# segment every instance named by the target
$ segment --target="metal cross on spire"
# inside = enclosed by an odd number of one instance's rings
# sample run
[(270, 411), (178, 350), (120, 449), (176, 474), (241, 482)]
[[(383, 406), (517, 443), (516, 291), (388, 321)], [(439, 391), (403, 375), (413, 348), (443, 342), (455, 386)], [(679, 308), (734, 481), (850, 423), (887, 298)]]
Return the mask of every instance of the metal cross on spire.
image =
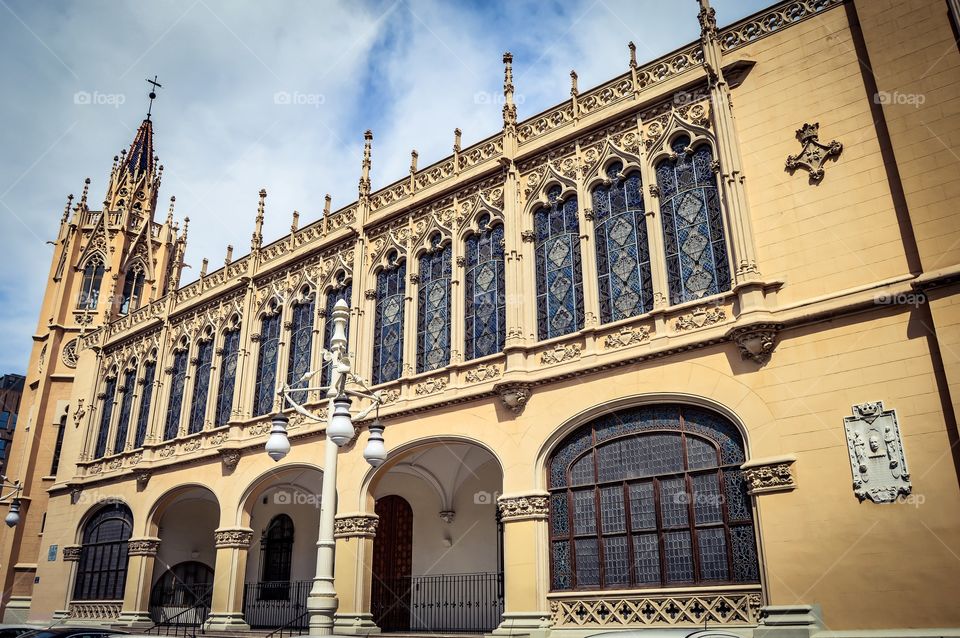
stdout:
[(151, 116), (152, 106), (153, 102), (157, 96), (156, 92), (155, 92), (157, 88), (162, 88), (162, 85), (157, 82), (157, 76), (156, 74), (153, 80), (148, 79), (144, 80), (153, 86), (148, 96), (150, 100), (148, 108), (147, 119), (149, 120)]

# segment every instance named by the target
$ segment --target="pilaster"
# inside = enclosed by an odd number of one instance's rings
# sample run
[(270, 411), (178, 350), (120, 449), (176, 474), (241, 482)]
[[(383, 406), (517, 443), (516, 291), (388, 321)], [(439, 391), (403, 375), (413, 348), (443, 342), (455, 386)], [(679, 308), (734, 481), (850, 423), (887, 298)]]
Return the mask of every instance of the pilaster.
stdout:
[(245, 631), (250, 629), (243, 616), (243, 593), (248, 551), (253, 535), (253, 529), (239, 528), (220, 528), (215, 531), (216, 558), (215, 563), (215, 575), (210, 616), (204, 624), (204, 630), (223, 631)]

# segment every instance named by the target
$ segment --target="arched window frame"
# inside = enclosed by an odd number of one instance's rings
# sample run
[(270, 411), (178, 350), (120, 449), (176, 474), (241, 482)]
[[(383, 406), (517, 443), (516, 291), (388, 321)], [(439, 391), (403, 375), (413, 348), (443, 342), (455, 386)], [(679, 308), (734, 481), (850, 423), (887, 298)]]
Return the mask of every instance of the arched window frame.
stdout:
[[(451, 352), (452, 302), (451, 304), (453, 269), (453, 249), (451, 240), (439, 232), (434, 232), (429, 236), (427, 246), (417, 253), (417, 270), (415, 279), (417, 294), (416, 352), (417, 372), (422, 373), (439, 369), (449, 365)], [(434, 320), (439, 320), (439, 329), (430, 328)]]
[[(559, 591), (755, 584), (759, 583), (759, 553), (753, 504), (740, 468), (746, 457), (742, 432), (729, 418), (713, 410), (694, 405), (672, 403), (639, 405), (603, 414), (568, 432), (551, 451), (547, 464), (550, 516), (548, 527), (550, 542), (551, 590)], [(615, 475), (600, 477), (597, 450), (616, 442), (665, 433), (679, 437), (681, 470), (668, 467), (647, 474), (618, 477), (616, 471), (624, 472), (625, 463), (613, 463), (604, 467)], [(638, 580), (635, 541), (625, 543), (628, 569), (627, 582), (604, 581), (604, 540), (610, 536), (625, 536), (629, 540), (637, 536), (655, 537), (659, 583)], [(728, 580), (703, 578), (698, 544), (703, 529), (724, 529)], [(692, 581), (668, 581), (666, 534), (689, 531)], [(670, 508), (685, 512), (685, 525), (663, 525), (665, 515), (660, 482), (673, 481), (682, 476), (684, 490)], [(584, 584), (578, 581), (576, 540), (595, 541), (597, 581)], [(652, 487), (649, 514), (655, 517), (654, 527), (643, 526), (643, 497), (632, 488), (647, 484)], [(606, 489), (618, 494), (624, 530), (605, 527), (616, 519), (617, 504), (602, 492)], [(698, 518), (702, 503), (720, 513), (722, 523)], [(713, 446), (715, 465), (705, 464), (704, 441)], [(655, 448), (648, 456), (661, 462), (670, 458)], [(710, 488), (710, 475), (716, 475), (715, 493), (694, 487)], [(586, 494), (586, 501), (574, 497), (574, 493)], [(640, 527), (632, 520), (640, 511)], [(692, 447), (688, 441), (692, 438), (699, 442)], [(575, 528), (580, 524), (586, 525), (585, 531)], [(691, 457), (691, 449), (702, 453)], [(707, 477), (698, 483), (693, 477)], [(581, 461), (593, 461), (581, 467)]]
[(204, 430), (206, 424), (214, 362), (215, 339), (214, 339), (215, 331), (212, 326), (207, 326), (195, 343), (193, 349), (195, 356), (189, 361), (193, 368), (193, 373), (190, 383), (190, 405), (187, 423), (187, 434), (194, 434)]
[(112, 502), (100, 506), (87, 518), (81, 529), (81, 550), (73, 590), (73, 600), (123, 600), (127, 566), (127, 545), (133, 529), (133, 517), (128, 507), (120, 502)]
[(105, 258), (99, 253), (93, 253), (86, 261), (81, 270), (83, 274), (81, 282), (81, 287), (78, 298), (77, 308), (83, 310), (95, 310), (98, 306), (100, 291), (102, 284), (103, 277), (106, 271), (105, 266)]
[[(656, 182), (657, 203), (664, 249), (665, 278), (669, 303), (673, 305), (699, 300), (728, 292), (733, 284), (729, 240), (730, 229), (727, 224), (722, 187), (717, 178), (716, 142), (705, 131), (692, 127), (686, 128), (674, 127), (665, 138), (658, 152), (651, 155), (651, 164)], [(680, 196), (698, 190), (707, 196), (706, 219), (710, 235), (702, 255), (708, 255), (713, 281), (709, 287), (700, 291), (688, 289), (689, 276), (683, 281), (683, 271), (692, 263), (689, 257), (683, 254), (682, 243), (679, 239), (681, 227), (677, 226), (676, 204), (680, 203)], [(676, 184), (676, 169), (683, 161), (695, 169), (695, 185), (683, 191), (672, 190), (666, 172), (673, 173), (672, 181)], [(705, 160), (709, 153), (709, 163)], [(685, 139), (687, 144), (680, 144)]]
[(273, 410), (276, 396), (276, 385), (278, 381), (281, 350), (282, 306), (277, 299), (272, 299), (259, 317), (260, 331), (251, 337), (258, 344), (257, 351), (257, 360), (252, 412), (254, 417), (268, 414)]
[[(372, 381), (374, 385), (389, 382), (397, 379), (403, 374), (405, 334), (407, 265), (405, 255), (401, 255), (397, 250), (391, 248), (386, 257), (386, 263), (376, 270), (374, 274), (376, 282), (375, 297), (372, 372)], [(387, 343), (390, 339), (384, 339), (391, 327), (397, 330), (397, 342)], [(388, 303), (391, 313), (396, 302), (396, 314), (391, 314), (393, 319), (384, 324), (385, 312)]]
[[(469, 228), (463, 238), (464, 296), (464, 359), (468, 361), (502, 352), (505, 344), (506, 330), (505, 228), (503, 222), (492, 211), (484, 210), (475, 216), (475, 224)], [(483, 310), (484, 317), (479, 316), (484, 301), (493, 305), (491, 314), (488, 309)], [(481, 274), (487, 282), (486, 289), (477, 280)], [(490, 270), (493, 270), (493, 280), (488, 279)], [(483, 325), (477, 325), (480, 320), (486, 320)]]
[(261, 543), (261, 572), (259, 594), (260, 600), (288, 600), (295, 534), (295, 526), (290, 516), (281, 513), (274, 516), (262, 534)]
[(141, 375), (136, 382), (142, 388), (136, 410), (136, 429), (134, 434), (133, 447), (135, 449), (143, 447), (150, 430), (150, 417), (156, 392), (157, 380), (157, 353), (154, 349), (143, 361)]
[(98, 396), (99, 402), (98, 425), (95, 441), (93, 458), (101, 458), (106, 455), (112, 423), (113, 409), (115, 404), (118, 380), (118, 369), (113, 365), (104, 378), (102, 389)]
[(177, 438), (180, 434), (185, 393), (186, 393), (189, 357), (189, 344), (185, 336), (172, 351), (172, 362), (169, 371), (170, 382), (168, 394), (166, 417), (164, 421), (163, 440), (167, 441)]
[[(325, 290), (324, 299), (324, 307), (319, 314), (323, 321), (323, 349), (329, 351), (332, 345), (333, 329), (333, 311), (338, 299), (344, 299), (349, 307), (352, 303), (353, 282), (345, 269), (336, 271), (330, 286)], [(322, 362), (321, 386), (327, 386), (330, 381), (330, 362)], [(348, 321), (346, 329), (348, 339), (350, 326)]]
[[(309, 383), (304, 384), (299, 381), (312, 369), (316, 328), (317, 294), (311, 285), (305, 283), (289, 305), (289, 319), (285, 326), (290, 332), (287, 340), (286, 367), (285, 377), (286, 383), (292, 387), (306, 387)], [(307, 391), (291, 392), (291, 399), (302, 405), (307, 399)]]
[(124, 284), (119, 314), (125, 315), (136, 310), (142, 305), (143, 297), (143, 290), (146, 274), (146, 270), (142, 263), (138, 261), (132, 264), (126, 271), (124, 278)]
[(233, 416), (237, 383), (237, 374), (239, 365), (241, 330), (241, 319), (239, 314), (233, 314), (226, 327), (221, 333), (220, 339), (221, 345), (216, 351), (218, 361), (217, 370), (216, 403), (214, 407), (213, 427), (220, 427), (226, 425)]
[[(583, 269), (580, 242), (579, 200), (575, 186), (555, 180), (548, 180), (542, 190), (542, 196), (532, 209), (536, 306), (537, 338), (542, 341), (571, 334), (583, 329), (584, 319)], [(552, 258), (549, 253), (563, 243), (567, 248), (566, 254)], [(562, 278), (569, 280), (569, 285), (558, 295), (559, 288), (551, 285)], [(561, 308), (569, 317), (560, 325), (555, 321)]]
[(123, 370), (123, 382), (118, 386), (117, 391), (120, 397), (120, 405), (113, 445), (113, 454), (119, 454), (126, 449), (130, 428), (136, 391), (137, 371), (137, 361), (134, 357)]

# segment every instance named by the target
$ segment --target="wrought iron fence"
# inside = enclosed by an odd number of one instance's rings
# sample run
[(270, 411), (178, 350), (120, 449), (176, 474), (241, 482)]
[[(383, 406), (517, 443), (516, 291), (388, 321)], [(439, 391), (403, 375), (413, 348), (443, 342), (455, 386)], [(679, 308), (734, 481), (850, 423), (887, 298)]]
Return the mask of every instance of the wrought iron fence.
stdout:
[(456, 633), (484, 633), (492, 631), (499, 625), (503, 611), (503, 576), (499, 573), (472, 573), (416, 576), (387, 579), (374, 579), (372, 597), (372, 614), (382, 631), (422, 631)]
[(290, 627), (303, 628), (308, 626), (309, 617), (305, 615), (307, 599), (313, 581), (305, 581), (275, 581), (246, 583), (244, 587), (244, 617), (250, 628), (267, 628)]
[(200, 627), (208, 617), (212, 595), (212, 584), (198, 584), (190, 585), (180, 583), (168, 588), (157, 588), (152, 592), (150, 606), (150, 616), (156, 623), (154, 627)]

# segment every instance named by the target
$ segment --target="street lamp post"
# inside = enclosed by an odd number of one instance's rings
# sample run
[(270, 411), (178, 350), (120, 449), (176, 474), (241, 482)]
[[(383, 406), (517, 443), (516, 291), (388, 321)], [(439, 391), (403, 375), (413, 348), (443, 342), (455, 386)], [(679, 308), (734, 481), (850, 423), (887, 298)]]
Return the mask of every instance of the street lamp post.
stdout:
[[(0, 500), (5, 500), (12, 497), (8, 513), (4, 520), (5, 524), (9, 527), (14, 527), (18, 525), (21, 519), (20, 513), (21, 503), (19, 496), (23, 488), (19, 481), (10, 481), (6, 475), (0, 475)], [(11, 491), (5, 495), (2, 495), (2, 489), (10, 489)]]
[[(322, 350), (323, 360), (330, 365), (330, 386), (298, 387), (306, 384), (322, 370), (308, 372), (294, 384), (296, 389), (285, 383), (279, 392), (283, 402), (308, 419), (319, 422), (326, 421), (325, 458), (322, 477), (320, 523), (316, 571), (313, 585), (307, 601), (309, 616), (309, 634), (313, 636), (332, 635), (338, 603), (334, 582), (336, 483), (339, 448), (353, 440), (355, 433), (353, 419), (362, 420), (379, 407), (381, 401), (379, 393), (371, 391), (367, 382), (352, 372), (347, 347), (346, 327), (349, 317), (349, 308), (343, 299), (337, 301), (332, 314), (333, 328), (330, 351)], [(289, 420), (284, 414), (280, 413), (273, 416), (271, 433), (265, 447), (268, 455), (277, 462), (291, 450), (285, 426)], [(384, 429), (378, 419), (369, 426), (369, 440), (364, 452), (365, 459), (374, 467), (381, 465), (386, 457), (382, 434)], [(329, 404), (325, 418), (310, 411), (292, 397), (291, 392), (323, 391)], [(370, 405), (353, 417), (350, 412), (351, 396), (370, 400)], [(348, 382), (360, 387), (360, 391), (346, 387)]]

